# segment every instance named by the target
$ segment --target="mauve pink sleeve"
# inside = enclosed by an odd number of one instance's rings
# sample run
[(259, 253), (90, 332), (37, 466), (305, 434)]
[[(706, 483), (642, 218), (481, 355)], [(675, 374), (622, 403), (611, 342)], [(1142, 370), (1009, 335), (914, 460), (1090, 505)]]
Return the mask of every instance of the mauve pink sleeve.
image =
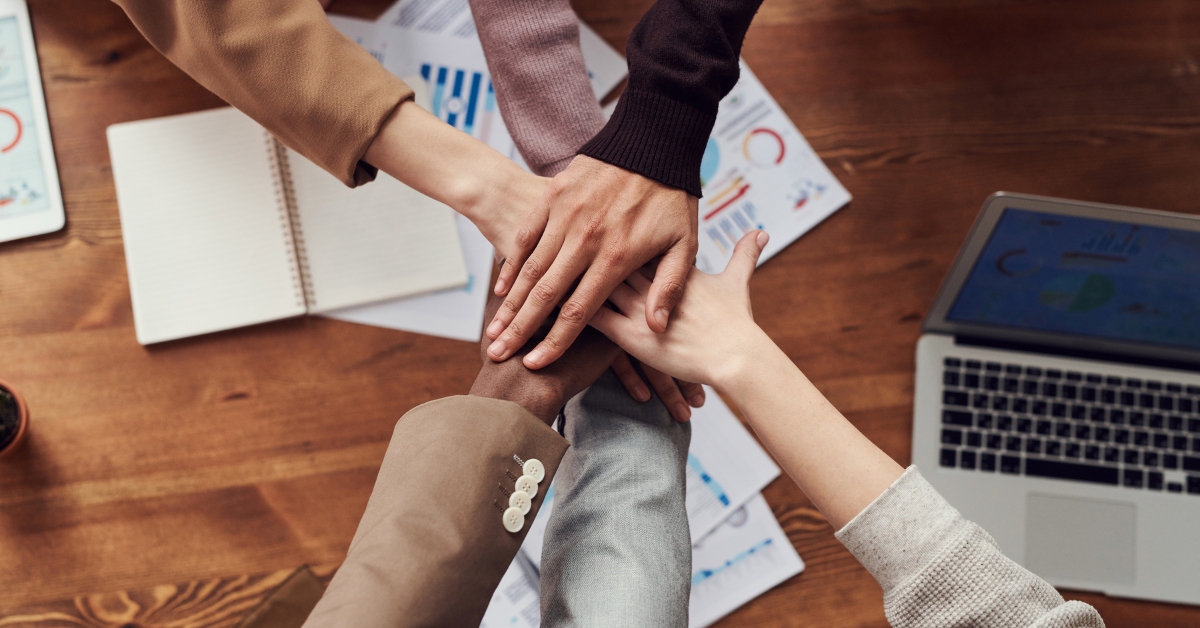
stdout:
[(501, 114), (518, 150), (535, 173), (551, 177), (565, 168), (579, 151), (604, 125), (604, 119), (590, 84), (580, 47), (578, 19), (567, 0), (469, 0), (486, 57)]

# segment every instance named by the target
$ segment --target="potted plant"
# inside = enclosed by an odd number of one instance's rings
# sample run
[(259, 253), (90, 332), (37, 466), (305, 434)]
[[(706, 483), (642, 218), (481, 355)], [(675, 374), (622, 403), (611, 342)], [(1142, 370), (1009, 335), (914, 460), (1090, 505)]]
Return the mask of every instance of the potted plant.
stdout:
[(25, 436), (29, 420), (28, 408), (24, 400), (16, 389), (0, 379), (0, 457), (16, 449)]

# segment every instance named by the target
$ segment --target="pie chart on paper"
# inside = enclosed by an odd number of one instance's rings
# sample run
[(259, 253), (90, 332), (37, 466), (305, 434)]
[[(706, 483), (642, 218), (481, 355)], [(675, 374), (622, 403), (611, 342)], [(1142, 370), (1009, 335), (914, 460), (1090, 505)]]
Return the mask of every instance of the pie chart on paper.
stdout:
[(700, 177), (702, 187), (708, 184), (716, 174), (720, 164), (720, 149), (716, 140), (710, 137), (707, 143), (702, 158), (700, 166)]

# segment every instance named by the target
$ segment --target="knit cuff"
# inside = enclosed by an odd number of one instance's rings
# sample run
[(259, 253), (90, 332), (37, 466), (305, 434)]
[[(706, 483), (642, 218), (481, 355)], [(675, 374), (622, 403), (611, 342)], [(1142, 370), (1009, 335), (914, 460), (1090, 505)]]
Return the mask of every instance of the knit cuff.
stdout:
[(700, 163), (716, 117), (716, 110), (708, 112), (654, 93), (628, 89), (622, 95), (612, 117), (602, 130), (578, 152), (582, 154), (642, 175), (669, 186), (681, 189), (696, 197), (701, 197)]
[(885, 594), (929, 563), (949, 538), (959, 533), (969, 524), (921, 475), (915, 466), (910, 466), (895, 482), (840, 530), (835, 535), (880, 584)]

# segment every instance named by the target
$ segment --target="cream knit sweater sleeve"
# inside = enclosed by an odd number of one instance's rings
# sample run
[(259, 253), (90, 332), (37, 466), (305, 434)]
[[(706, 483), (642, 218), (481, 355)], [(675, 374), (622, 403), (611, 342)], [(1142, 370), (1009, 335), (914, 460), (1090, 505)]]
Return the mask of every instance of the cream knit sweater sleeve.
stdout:
[(1066, 602), (1049, 584), (1005, 556), (990, 535), (979, 526), (963, 518), (921, 475), (915, 465), (835, 535), (883, 586), (885, 614), (894, 628), (910, 628), (942, 626), (1069, 628), (1103, 628), (1103, 621), (1095, 608), (1078, 601)]

